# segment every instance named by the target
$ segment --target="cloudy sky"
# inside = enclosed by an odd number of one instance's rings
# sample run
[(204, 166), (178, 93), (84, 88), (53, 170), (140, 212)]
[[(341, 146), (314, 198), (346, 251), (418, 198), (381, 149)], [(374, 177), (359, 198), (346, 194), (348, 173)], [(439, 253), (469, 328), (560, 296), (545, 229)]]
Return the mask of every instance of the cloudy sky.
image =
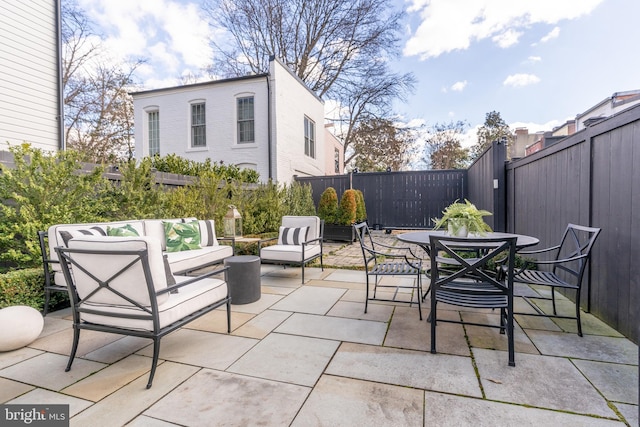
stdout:
[[(407, 11), (401, 59), (393, 64), (398, 72), (413, 72), (417, 79), (416, 91), (407, 102), (395, 106), (405, 119), (423, 122), (428, 126), (453, 120), (464, 120), (473, 128), (482, 124), (486, 113), (496, 110), (511, 126), (526, 126), (532, 131), (549, 130), (617, 92), (640, 89), (640, 56), (637, 51), (640, 40), (640, 0), (388, 0)], [(179, 85), (179, 76), (195, 72), (208, 64), (212, 54), (207, 41), (214, 30), (202, 19), (201, 0), (78, 0), (78, 4), (98, 26), (98, 31), (104, 35), (110, 52), (115, 56), (129, 55), (146, 58), (148, 62), (138, 69), (136, 77), (146, 89)]]

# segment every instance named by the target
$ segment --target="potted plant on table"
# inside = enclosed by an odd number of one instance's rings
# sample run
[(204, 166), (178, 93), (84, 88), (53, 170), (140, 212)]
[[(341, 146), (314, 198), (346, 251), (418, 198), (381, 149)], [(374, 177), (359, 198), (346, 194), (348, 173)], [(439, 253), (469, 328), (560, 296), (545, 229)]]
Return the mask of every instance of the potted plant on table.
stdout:
[(434, 229), (442, 228), (446, 226), (449, 234), (458, 237), (466, 237), (469, 233), (473, 234), (484, 235), (484, 233), (492, 231), (491, 227), (484, 221), (483, 216), (493, 215), (489, 211), (477, 209), (475, 205), (465, 199), (464, 203), (456, 201), (450, 205), (442, 212), (444, 216), (434, 219), (435, 224)]

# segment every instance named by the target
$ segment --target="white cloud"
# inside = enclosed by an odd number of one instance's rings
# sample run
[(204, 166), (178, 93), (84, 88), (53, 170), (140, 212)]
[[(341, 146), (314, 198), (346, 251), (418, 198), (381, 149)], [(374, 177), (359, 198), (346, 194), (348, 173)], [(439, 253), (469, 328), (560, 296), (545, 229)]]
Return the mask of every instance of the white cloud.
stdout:
[(112, 56), (120, 60), (133, 57), (146, 59), (148, 65), (140, 75), (149, 78), (144, 82), (147, 87), (157, 87), (158, 82), (167, 81), (168, 75), (175, 79), (185, 72), (184, 66), (196, 73), (211, 62), (213, 54), (209, 44), (209, 39), (212, 32), (207, 22), (200, 17), (200, 7), (196, 4), (170, 0), (79, 0), (79, 6), (86, 12), (90, 19), (99, 25), (104, 37), (104, 44)]
[(498, 35), (492, 37), (492, 41), (494, 41), (499, 47), (503, 48), (507, 48), (516, 44), (517, 44), (520, 37), (524, 33), (510, 29), (509, 29), (504, 32)]
[(532, 63), (536, 63), (542, 61), (542, 58), (539, 56), (529, 56), (527, 60), (528, 62)]
[(463, 91), (467, 85), (468, 84), (467, 80), (463, 80), (465, 81), (459, 81), (455, 83), (451, 86), (451, 90), (459, 92)]
[(547, 34), (543, 37), (541, 38), (540, 42), (545, 43), (551, 40), (559, 37), (560, 32), (560, 28), (556, 26)]
[(419, 14), (421, 22), (405, 45), (404, 52), (406, 56), (418, 55), (422, 59), (435, 57), (448, 52), (467, 49), (474, 42), (490, 38), (503, 47), (517, 41), (521, 34), (535, 24), (554, 24), (565, 19), (574, 19), (592, 12), (603, 0), (565, 0), (560, 2), (556, 0), (459, 0), (454, 2), (449, 0), (413, 0), (407, 9), (409, 13)]
[(504, 87), (505, 86), (522, 87), (526, 86), (540, 82), (540, 78), (532, 74), (527, 74), (521, 73), (519, 74), (509, 75), (503, 82)]

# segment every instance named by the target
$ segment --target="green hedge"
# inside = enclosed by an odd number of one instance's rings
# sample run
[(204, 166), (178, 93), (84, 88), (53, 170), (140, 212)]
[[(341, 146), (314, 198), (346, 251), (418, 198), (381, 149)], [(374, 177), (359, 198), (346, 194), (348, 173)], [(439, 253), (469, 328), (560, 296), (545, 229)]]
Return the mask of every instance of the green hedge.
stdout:
[[(32, 307), (42, 312), (44, 306), (44, 274), (42, 268), (31, 268), (27, 269), (17, 270), (0, 275), (0, 308), (18, 305), (24, 305)], [(60, 307), (69, 303), (68, 295), (63, 292), (53, 292), (51, 295), (50, 307)]]
[[(110, 181), (105, 174), (106, 167), (97, 164), (88, 172), (78, 153), (71, 150), (48, 153), (23, 144), (9, 147), (14, 164), (11, 168), (0, 163), (0, 273), (13, 269), (27, 269), (2, 278), (0, 289), (0, 302), (5, 305), (26, 304), (42, 310), (44, 302), (42, 261), (37, 233), (55, 224), (111, 221), (133, 219), (192, 217), (215, 220), (217, 234), (222, 236), (224, 216), (231, 204), (237, 206), (243, 217), (243, 233), (247, 235), (277, 232), (283, 215), (316, 215), (310, 185), (297, 184), (281, 185), (271, 182), (256, 185), (258, 177), (255, 171), (240, 170), (232, 165), (213, 164), (209, 161), (201, 164), (171, 155), (161, 158), (156, 157), (122, 163), (118, 167), (121, 176), (118, 181)], [(183, 187), (169, 188), (155, 182), (154, 171), (159, 169), (171, 173), (197, 173), (193, 182)], [(242, 249), (250, 253), (258, 248), (248, 247)]]

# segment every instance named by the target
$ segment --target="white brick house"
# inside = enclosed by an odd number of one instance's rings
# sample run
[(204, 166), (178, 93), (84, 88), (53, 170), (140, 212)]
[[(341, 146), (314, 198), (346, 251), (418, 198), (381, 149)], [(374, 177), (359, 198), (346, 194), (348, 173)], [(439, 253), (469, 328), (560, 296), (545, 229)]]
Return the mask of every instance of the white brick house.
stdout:
[(135, 133), (135, 154), (138, 159), (157, 153), (163, 156), (172, 153), (191, 160), (201, 162), (209, 158), (215, 162), (222, 162), (256, 170), (263, 182), (271, 179), (283, 183), (292, 181), (294, 175), (309, 176), (333, 174), (333, 170), (325, 171), (326, 165), (325, 159), (324, 102), (312, 92), (280, 61), (272, 58), (268, 73), (133, 93)]

